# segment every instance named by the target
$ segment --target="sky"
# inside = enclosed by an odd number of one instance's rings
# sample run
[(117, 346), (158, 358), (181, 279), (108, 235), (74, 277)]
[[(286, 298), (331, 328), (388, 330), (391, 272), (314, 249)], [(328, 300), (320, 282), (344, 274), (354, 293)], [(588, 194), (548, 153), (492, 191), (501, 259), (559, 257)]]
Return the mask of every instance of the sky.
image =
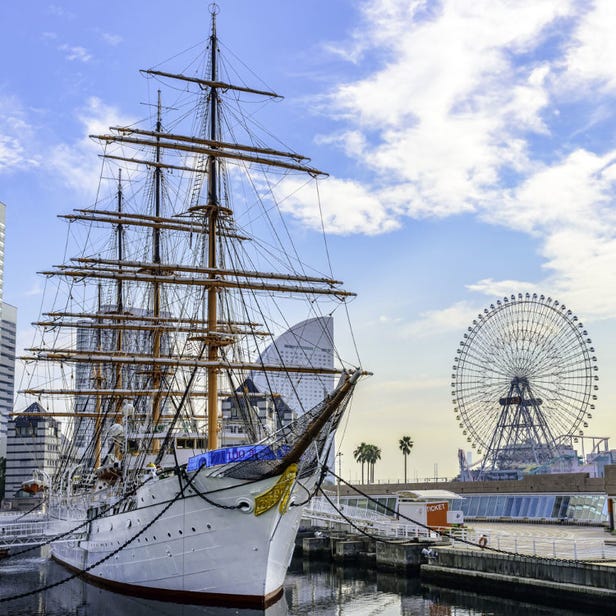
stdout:
[[(363, 440), (383, 449), (374, 475), (380, 482), (403, 477), (403, 460), (397, 441), (407, 433), (416, 442), (407, 464), (410, 479), (457, 474), (457, 449), (468, 447), (455, 418), (451, 397), (451, 367), (461, 337), (478, 313), (501, 297), (529, 291), (560, 299), (584, 322), (597, 353), (600, 377), (597, 407), (586, 435), (616, 437), (616, 202), (616, 4), (611, 0), (334, 0), (218, 0), (220, 40), (286, 99), (268, 119), (270, 129), (331, 174), (319, 187), (334, 272), (359, 297), (349, 306), (362, 365), (375, 374), (360, 384), (339, 439), (342, 475), (355, 481), (361, 474), (351, 452)], [(61, 260), (66, 234), (56, 215), (94, 201), (91, 169), (100, 163), (87, 135), (136, 114), (145, 89), (138, 72), (208, 38), (208, 2), (193, 0), (39, 2), (0, 4), (0, 21), (5, 25), (0, 44), (0, 200), (7, 205), (4, 300), (18, 307), (18, 349), (30, 345), (44, 281), (35, 273)], [(320, 243), (313, 209), (299, 202), (293, 214)], [(343, 349), (353, 350), (353, 338), (337, 339)]]

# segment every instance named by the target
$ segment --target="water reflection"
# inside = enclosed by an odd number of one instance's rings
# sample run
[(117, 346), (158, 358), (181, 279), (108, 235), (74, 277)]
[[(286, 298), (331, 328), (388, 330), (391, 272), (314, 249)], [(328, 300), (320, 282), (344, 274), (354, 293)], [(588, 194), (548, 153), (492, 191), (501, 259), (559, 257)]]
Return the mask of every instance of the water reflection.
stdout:
[[(582, 613), (452, 590), (422, 584), (417, 577), (403, 577), (365, 567), (342, 567), (329, 563), (298, 560), (293, 561), (286, 581), (283, 599), (265, 610), (212, 607), (175, 604), (125, 596), (96, 587), (76, 578), (45, 591), (6, 603), (0, 603), (0, 613), (10, 616), (121, 616), (257, 616), (411, 616), (516, 616), (520, 614), (547, 616), (581, 616)], [(22, 558), (0, 561), (0, 597), (12, 596), (61, 581), (70, 575), (64, 568), (44, 558)]]

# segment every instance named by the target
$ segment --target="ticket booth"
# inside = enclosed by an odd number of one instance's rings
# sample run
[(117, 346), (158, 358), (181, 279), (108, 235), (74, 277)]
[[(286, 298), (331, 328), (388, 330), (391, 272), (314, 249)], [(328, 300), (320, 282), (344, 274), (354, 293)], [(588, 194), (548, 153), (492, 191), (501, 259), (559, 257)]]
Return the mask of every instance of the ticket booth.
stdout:
[(464, 523), (464, 517), (459, 504), (463, 498), (455, 493), (443, 490), (426, 490), (424, 491), (402, 491), (398, 493), (398, 514), (401, 521), (408, 518), (430, 528), (444, 528), (456, 524)]

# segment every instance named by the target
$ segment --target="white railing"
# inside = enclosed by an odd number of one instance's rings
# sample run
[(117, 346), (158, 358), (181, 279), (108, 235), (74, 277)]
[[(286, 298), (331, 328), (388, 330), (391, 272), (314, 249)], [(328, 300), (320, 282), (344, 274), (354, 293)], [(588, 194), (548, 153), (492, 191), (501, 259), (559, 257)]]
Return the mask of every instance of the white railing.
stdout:
[(549, 536), (549, 526), (543, 527), (543, 536), (532, 535), (527, 532), (515, 534), (505, 531), (475, 527), (448, 527), (429, 530), (411, 523), (403, 523), (392, 517), (344, 504), (334, 505), (322, 497), (314, 497), (304, 511), (304, 519), (318, 525), (332, 529), (342, 529), (347, 532), (402, 539), (434, 539), (445, 538), (451, 540), (453, 547), (467, 549), (480, 549), (480, 539), (484, 536), (488, 547), (514, 554), (527, 555), (568, 560), (592, 561), (607, 560), (616, 562), (616, 545), (608, 545), (603, 538), (559, 536), (557, 532)]
[[(477, 528), (467, 529), (466, 539), (479, 548), (478, 544), (481, 537), (485, 537), (487, 546), (495, 549), (522, 555), (528, 555), (567, 560), (586, 560), (590, 561), (601, 560), (616, 561), (616, 546), (606, 545), (605, 540), (600, 538), (583, 538), (536, 536), (525, 534), (511, 534), (504, 531), (484, 530)], [(458, 547), (466, 549), (474, 546), (454, 540), (453, 547)]]
[(429, 530), (414, 524), (402, 523), (392, 517), (362, 508), (355, 507), (344, 504), (334, 506), (327, 499), (320, 497), (314, 497), (304, 510), (303, 516), (305, 520), (330, 528), (343, 528), (349, 532), (364, 533), (392, 538), (406, 539), (419, 538), (430, 538), (435, 539), (439, 537), (438, 532)]
[[(74, 521), (46, 519), (38, 521), (19, 521), (11, 520), (11, 516), (3, 516), (0, 517), (0, 549), (16, 545), (25, 546), (30, 546), (39, 545), (47, 542), (54, 537), (67, 533), (73, 529), (75, 525)], [(79, 529), (62, 537), (61, 541), (68, 541), (82, 538), (84, 534), (83, 529)]]

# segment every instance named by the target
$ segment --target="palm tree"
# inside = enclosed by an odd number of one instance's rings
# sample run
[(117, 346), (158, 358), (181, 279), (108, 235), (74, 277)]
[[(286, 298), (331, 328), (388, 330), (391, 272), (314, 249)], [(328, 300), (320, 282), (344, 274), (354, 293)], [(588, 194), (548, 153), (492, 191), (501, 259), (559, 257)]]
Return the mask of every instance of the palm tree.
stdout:
[(404, 457), (404, 483), (407, 484), (407, 458), (410, 453), (414, 445), (414, 443), (410, 436), (403, 436), (399, 441), (399, 447)]
[(362, 477), (362, 484), (364, 484), (364, 465), (367, 461), (366, 454), (368, 445), (363, 441), (353, 452), (354, 459), (359, 463), (361, 463)]
[(381, 449), (377, 446), (369, 443), (366, 447), (366, 460), (369, 465), (369, 477), (368, 481), (374, 483), (374, 467), (376, 462), (381, 459)]

